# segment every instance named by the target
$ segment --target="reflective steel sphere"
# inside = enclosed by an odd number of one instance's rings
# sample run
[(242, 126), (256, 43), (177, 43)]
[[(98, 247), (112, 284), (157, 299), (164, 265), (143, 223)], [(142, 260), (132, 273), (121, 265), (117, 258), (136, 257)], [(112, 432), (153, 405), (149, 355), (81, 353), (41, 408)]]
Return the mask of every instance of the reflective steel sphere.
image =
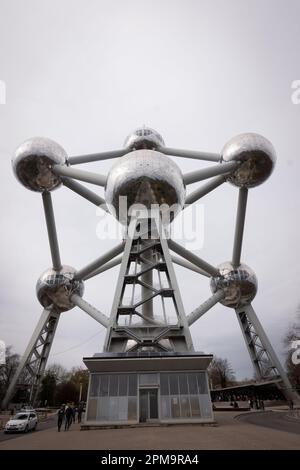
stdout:
[(228, 179), (234, 186), (250, 188), (257, 186), (264, 182), (272, 173), (276, 160), (276, 155), (275, 150), (271, 142), (259, 134), (251, 133), (247, 133), (236, 136), (226, 144), (221, 153), (223, 161), (229, 161), (233, 160), (243, 162), (228, 178)]
[[(128, 223), (127, 216), (128, 211), (124, 215), (119, 197), (123, 196), (127, 197), (127, 210), (134, 204), (142, 204), (149, 210), (153, 204), (165, 205), (163, 211), (167, 218), (169, 214), (171, 221), (181, 209), (185, 200), (185, 187), (183, 181), (182, 174), (178, 166), (169, 158), (158, 152), (150, 150), (138, 150), (129, 153), (119, 159), (109, 172), (106, 185), (105, 194), (107, 204), (112, 205), (116, 212), (116, 217), (124, 224)], [(174, 212), (168, 210), (171, 205), (176, 205)]]
[(128, 148), (129, 152), (131, 150), (147, 149), (154, 150), (165, 145), (162, 136), (156, 131), (152, 129), (147, 127), (137, 129), (126, 138), (124, 145), (125, 148)]
[(240, 307), (250, 303), (255, 297), (257, 290), (257, 279), (255, 274), (246, 264), (240, 264), (239, 268), (234, 268), (231, 262), (225, 262), (218, 267), (220, 275), (212, 278), (210, 287), (214, 294), (217, 290), (224, 290), (225, 297), (220, 301), (223, 305), (234, 308)]
[(60, 177), (54, 174), (52, 170), (53, 165), (59, 164), (62, 165), (66, 164), (67, 159), (67, 155), (64, 149), (57, 143), (47, 138), (36, 137), (26, 141), (20, 145), (15, 154), (12, 164), (15, 175), (22, 185), (31, 190), (41, 192), (45, 190), (50, 191), (58, 187), (61, 183)]
[(64, 265), (59, 272), (51, 268), (45, 271), (38, 280), (36, 287), (37, 298), (44, 308), (50, 307), (52, 304), (57, 307), (61, 311), (66, 311), (72, 309), (74, 306), (69, 297), (74, 293), (83, 296), (84, 286), (83, 281), (75, 280), (74, 281), (75, 269), (69, 266)]

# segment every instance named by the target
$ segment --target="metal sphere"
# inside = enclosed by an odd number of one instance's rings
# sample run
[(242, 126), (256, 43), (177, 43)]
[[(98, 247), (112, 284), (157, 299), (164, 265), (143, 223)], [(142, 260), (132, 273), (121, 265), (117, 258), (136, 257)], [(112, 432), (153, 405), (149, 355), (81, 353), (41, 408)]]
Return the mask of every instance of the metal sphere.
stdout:
[(44, 308), (47, 308), (53, 305), (61, 311), (66, 311), (72, 309), (75, 305), (70, 301), (70, 296), (75, 293), (81, 296), (83, 295), (84, 285), (82, 281), (73, 279), (76, 272), (74, 268), (65, 265), (58, 271), (51, 268), (45, 271), (40, 277), (37, 282), (36, 289), (37, 296), (39, 301)]
[(231, 262), (224, 262), (218, 268), (221, 275), (211, 278), (210, 286), (213, 293), (219, 290), (224, 290), (225, 297), (220, 302), (224, 305), (233, 308), (237, 308), (249, 304), (254, 298), (257, 292), (257, 279), (254, 271), (245, 264), (240, 264), (239, 268), (234, 268)]
[(162, 136), (156, 131), (148, 127), (144, 127), (142, 128), (138, 128), (127, 137), (124, 143), (124, 147), (130, 151), (134, 150), (145, 149), (156, 150), (165, 145)]
[(252, 133), (245, 133), (237, 136), (230, 140), (224, 147), (221, 153), (223, 161), (239, 161), (243, 163), (228, 177), (228, 181), (234, 185), (240, 187), (252, 188), (261, 184), (270, 176), (274, 168), (276, 157), (275, 149), (269, 140), (258, 134)]
[[(166, 216), (172, 220), (181, 209), (184, 204), (185, 198), (185, 187), (180, 169), (171, 159), (158, 152), (150, 150), (137, 150), (123, 156), (118, 161), (112, 168), (108, 174), (105, 192), (106, 202), (113, 207), (116, 212), (116, 216), (122, 223), (127, 224), (127, 214), (122, 214), (120, 209), (120, 197), (123, 196), (127, 197), (127, 210), (134, 204), (142, 204), (149, 210), (153, 204), (166, 205), (162, 210)], [(174, 213), (173, 212), (174, 206), (170, 212), (168, 207), (176, 205)]]
[(12, 162), (15, 175), (22, 185), (33, 191), (42, 192), (46, 190), (50, 191), (57, 188), (61, 183), (61, 178), (53, 173), (52, 168), (55, 164), (65, 165), (67, 160), (67, 155), (64, 149), (57, 143), (47, 138), (36, 137), (26, 141), (20, 145), (16, 152)]

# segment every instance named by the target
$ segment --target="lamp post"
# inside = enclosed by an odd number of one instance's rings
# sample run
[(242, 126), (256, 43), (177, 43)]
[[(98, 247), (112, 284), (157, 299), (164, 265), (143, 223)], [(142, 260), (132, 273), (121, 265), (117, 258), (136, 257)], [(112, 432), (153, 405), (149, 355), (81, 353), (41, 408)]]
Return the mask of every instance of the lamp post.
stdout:
[(79, 386), (80, 384), (79, 397), (79, 404), (81, 402), (82, 394), (82, 382), (80, 382)]

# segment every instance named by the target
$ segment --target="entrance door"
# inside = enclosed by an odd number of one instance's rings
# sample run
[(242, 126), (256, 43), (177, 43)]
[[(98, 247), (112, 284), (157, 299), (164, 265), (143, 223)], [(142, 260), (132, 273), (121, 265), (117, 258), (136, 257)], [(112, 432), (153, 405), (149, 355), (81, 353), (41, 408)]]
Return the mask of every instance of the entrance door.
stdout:
[(158, 419), (158, 390), (154, 388), (152, 389), (140, 389), (139, 392), (140, 417), (140, 422), (148, 422), (152, 420)]

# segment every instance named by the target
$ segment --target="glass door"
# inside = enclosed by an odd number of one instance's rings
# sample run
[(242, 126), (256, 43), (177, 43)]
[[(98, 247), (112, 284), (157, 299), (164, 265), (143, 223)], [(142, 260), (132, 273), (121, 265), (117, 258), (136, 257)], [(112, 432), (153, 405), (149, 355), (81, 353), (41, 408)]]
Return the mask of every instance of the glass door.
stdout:
[(154, 388), (149, 389), (140, 389), (139, 392), (140, 417), (140, 422), (147, 422), (158, 419), (158, 389)]

